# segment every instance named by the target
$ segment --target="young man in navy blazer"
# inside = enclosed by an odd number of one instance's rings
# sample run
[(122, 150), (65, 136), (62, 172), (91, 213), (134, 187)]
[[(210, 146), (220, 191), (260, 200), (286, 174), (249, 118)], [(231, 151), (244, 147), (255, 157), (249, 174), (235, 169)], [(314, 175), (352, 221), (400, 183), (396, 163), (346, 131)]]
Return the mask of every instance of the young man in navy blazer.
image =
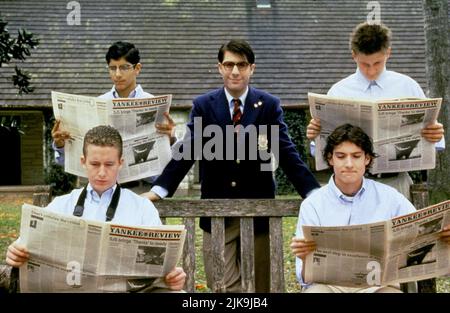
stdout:
[[(209, 92), (194, 99), (186, 137), (174, 146), (174, 150), (183, 154), (184, 158), (174, 156), (156, 181), (151, 191), (142, 195), (154, 201), (172, 195), (197, 158), (200, 166), (201, 199), (222, 198), (234, 199), (267, 198), (275, 198), (275, 185), (273, 167), (269, 168), (272, 160), (266, 158), (263, 152), (273, 154), (281, 167), (300, 195), (304, 198), (313, 190), (320, 186), (308, 168), (300, 158), (295, 146), (288, 135), (287, 125), (283, 122), (283, 112), (278, 98), (266, 92), (250, 87), (249, 82), (255, 70), (255, 56), (249, 44), (242, 40), (231, 40), (219, 49), (218, 58), (218, 69), (223, 78), (224, 87)], [(255, 218), (255, 284), (256, 292), (270, 292), (270, 278), (269, 231), (268, 218)], [(241, 286), (239, 252), (239, 219), (231, 218), (226, 220), (225, 239), (225, 283), (227, 292), (241, 292)], [(210, 218), (202, 218), (199, 226), (204, 230), (203, 245), (205, 268), (208, 286), (212, 288), (211, 235)], [(211, 149), (211, 136), (213, 128), (215, 137), (220, 133), (226, 137)], [(201, 154), (194, 148), (202, 146)], [(253, 134), (249, 129), (257, 130)]]

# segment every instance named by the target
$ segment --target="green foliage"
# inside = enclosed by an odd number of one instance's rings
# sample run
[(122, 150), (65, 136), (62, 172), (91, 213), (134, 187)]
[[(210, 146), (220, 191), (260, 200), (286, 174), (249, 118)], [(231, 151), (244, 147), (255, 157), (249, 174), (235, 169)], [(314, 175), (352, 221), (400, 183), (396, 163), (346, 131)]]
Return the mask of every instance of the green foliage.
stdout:
[[(284, 120), (287, 125), (289, 130), (289, 134), (297, 149), (299, 153), (302, 160), (306, 162), (306, 119), (306, 114), (304, 110), (286, 110), (284, 113)], [(277, 194), (279, 195), (297, 193), (293, 185), (288, 179), (286, 175), (279, 166), (275, 173), (277, 184)]]
[(52, 190), (52, 195), (56, 196), (66, 194), (72, 191), (76, 187), (76, 183), (77, 177), (64, 171), (64, 167), (59, 165), (52, 161), (49, 167), (45, 168), (45, 183), (51, 186)]
[[(18, 32), (17, 38), (12, 38), (7, 28), (7, 22), (4, 22), (2, 18), (0, 18), (0, 67), (4, 64), (8, 64), (14, 60), (23, 61), (32, 54), (29, 50), (35, 49), (39, 44), (39, 39), (35, 38), (34, 34), (24, 29), (19, 29)], [(11, 78), (14, 85), (18, 88), (19, 94), (32, 92), (34, 90), (30, 85), (31, 76), (26, 72), (15, 66), (15, 73)]]
[(52, 140), (51, 131), (53, 124), (54, 126), (55, 119), (52, 111), (48, 111), (44, 113), (46, 126), (44, 135), (46, 148), (46, 156), (47, 162), (45, 170), (45, 183), (51, 186), (52, 190), (52, 195), (59, 195), (66, 194), (72, 191), (76, 186), (77, 176), (64, 172), (64, 166), (61, 166), (55, 163), (54, 151), (52, 147)]

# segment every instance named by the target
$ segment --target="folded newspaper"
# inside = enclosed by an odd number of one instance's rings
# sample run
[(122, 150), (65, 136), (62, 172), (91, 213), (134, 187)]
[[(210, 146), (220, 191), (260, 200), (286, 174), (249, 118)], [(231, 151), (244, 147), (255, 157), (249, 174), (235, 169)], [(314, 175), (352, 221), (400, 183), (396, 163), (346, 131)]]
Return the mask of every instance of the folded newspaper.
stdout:
[(123, 156), (125, 161), (118, 178), (119, 183), (131, 181), (161, 174), (162, 171), (171, 158), (170, 140), (168, 136), (157, 132), (155, 127), (155, 123), (164, 123), (164, 112), (168, 112), (171, 104), (172, 95), (168, 95), (139, 99), (133, 98), (103, 99), (85, 96), (69, 94), (52, 91), (52, 101), (55, 118), (61, 120), (60, 127), (70, 133), (72, 140), (66, 141), (65, 148), (65, 171), (86, 178), (86, 174), (81, 166), (80, 159), (84, 135), (90, 129), (99, 125), (111, 125), (119, 131), (123, 140)]
[(450, 246), (439, 238), (440, 233), (446, 225), (450, 225), (450, 200), (386, 221), (360, 225), (336, 227), (303, 226), (304, 238), (310, 240), (314, 240), (317, 245), (316, 250), (307, 256), (305, 267), (305, 282), (312, 282), (344, 286), (359, 287), (387, 285), (432, 278), (445, 275), (450, 273)]
[(312, 93), (308, 93), (309, 104), (312, 117), (321, 121), (321, 133), (315, 138), (316, 151), (315, 156), (316, 170), (328, 169), (328, 164), (323, 158), (322, 154), (326, 144), (326, 139), (336, 127), (346, 123), (361, 127), (374, 141), (374, 150), (378, 155), (369, 171), (374, 174), (381, 173), (411, 171), (415, 170), (430, 169), (435, 168), (435, 144), (423, 139), (420, 130), (437, 119), (443, 98), (425, 99), (410, 98), (398, 99), (390, 99), (374, 101), (350, 98), (340, 98)]
[(30, 253), (30, 257), (27, 263), (20, 268), (20, 286), (21, 292), (119, 292), (134, 291), (147, 286), (164, 287), (163, 277), (175, 267), (182, 254), (186, 231), (183, 225), (167, 225), (155, 227), (133, 227), (103, 222), (91, 221), (72, 216), (62, 215), (40, 207), (24, 204), (22, 210), (20, 243), (27, 247)]

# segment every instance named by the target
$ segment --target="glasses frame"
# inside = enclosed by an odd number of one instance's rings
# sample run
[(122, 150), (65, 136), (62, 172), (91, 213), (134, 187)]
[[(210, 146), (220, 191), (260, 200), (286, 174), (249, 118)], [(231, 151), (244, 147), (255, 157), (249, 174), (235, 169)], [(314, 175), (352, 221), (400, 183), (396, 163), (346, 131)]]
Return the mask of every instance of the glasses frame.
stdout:
[[(117, 73), (117, 70), (119, 70), (119, 72), (124, 73), (128, 72), (135, 68), (137, 64), (125, 63), (127, 64), (122, 64), (118, 66), (111, 66), (107, 65), (106, 68), (109, 72), (113, 74)], [(120, 68), (124, 66), (127, 65), (127, 68)], [(109, 67), (115, 67), (116, 69), (114, 70)]]
[(223, 66), (224, 70), (229, 71), (227, 72), (233, 71), (236, 66), (240, 72), (248, 69), (251, 64), (249, 62), (243, 61), (237, 62), (237, 63), (229, 61), (224, 62), (220, 63)]

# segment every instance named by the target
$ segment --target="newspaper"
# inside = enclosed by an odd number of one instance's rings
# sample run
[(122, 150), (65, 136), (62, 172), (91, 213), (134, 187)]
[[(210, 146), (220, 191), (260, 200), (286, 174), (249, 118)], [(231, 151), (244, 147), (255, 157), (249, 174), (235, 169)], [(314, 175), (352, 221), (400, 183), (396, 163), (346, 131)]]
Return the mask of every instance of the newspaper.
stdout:
[(65, 171), (79, 176), (87, 177), (80, 163), (84, 135), (90, 129), (99, 125), (111, 125), (119, 131), (123, 140), (123, 156), (125, 161), (118, 178), (119, 183), (127, 182), (161, 174), (165, 166), (171, 159), (170, 141), (167, 135), (156, 132), (155, 123), (164, 123), (164, 112), (168, 112), (171, 104), (172, 95), (168, 95), (139, 99), (132, 98), (128, 99), (104, 99), (56, 92), (52, 91), (52, 101), (55, 118), (61, 120), (61, 128), (69, 132), (73, 140), (66, 141), (65, 149)]
[(450, 273), (450, 246), (438, 237), (444, 226), (450, 225), (450, 199), (415, 212), (386, 221), (368, 224), (338, 227), (303, 226), (304, 238), (316, 241), (317, 249), (306, 257), (305, 272), (305, 281), (354, 287), (379, 286), (426, 279), (445, 275)]
[(424, 139), (420, 134), (420, 130), (427, 125), (436, 121), (441, 107), (442, 98), (426, 99), (409, 98), (399, 99), (392, 99), (375, 101), (356, 99), (332, 97), (313, 93), (308, 93), (309, 104), (312, 117), (321, 121), (321, 131), (315, 142), (316, 147), (315, 160), (317, 170), (322, 170), (328, 168), (328, 164), (323, 158), (322, 154), (326, 144), (326, 139), (336, 127), (346, 123), (361, 127), (373, 140), (375, 151), (378, 155), (370, 170), (371, 174), (429, 169), (435, 168), (435, 144)]
[(27, 247), (30, 253), (30, 257), (27, 263), (20, 268), (20, 286), (21, 292), (124, 292), (137, 289), (145, 283), (157, 286), (164, 287), (163, 277), (175, 267), (181, 257), (186, 231), (183, 225), (168, 225), (153, 227), (133, 227), (103, 222), (92, 221), (56, 213), (46, 209), (24, 203), (22, 210), (20, 243)]

